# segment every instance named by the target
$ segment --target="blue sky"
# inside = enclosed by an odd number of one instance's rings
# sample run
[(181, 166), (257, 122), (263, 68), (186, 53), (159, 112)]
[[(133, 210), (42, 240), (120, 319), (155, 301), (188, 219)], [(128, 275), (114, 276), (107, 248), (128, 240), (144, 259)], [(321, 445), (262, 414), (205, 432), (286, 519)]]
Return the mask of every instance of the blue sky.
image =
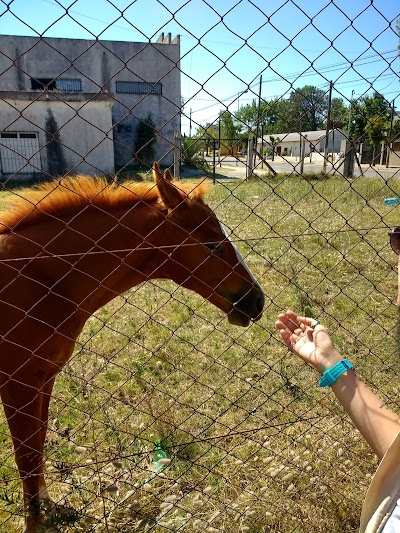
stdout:
[[(181, 35), (182, 98), (186, 101), (182, 123), (184, 133), (189, 133), (189, 115), (191, 114), (194, 133), (196, 125), (214, 121), (220, 110), (226, 108), (234, 112), (238, 107), (258, 98), (260, 76), (262, 76), (262, 98), (267, 99), (277, 96), (287, 97), (291, 89), (308, 84), (327, 90), (331, 79), (334, 83), (334, 95), (350, 99), (353, 90), (355, 99), (376, 90), (381, 92), (390, 100), (396, 100), (400, 94), (400, 61), (397, 57), (398, 39), (395, 22), (400, 16), (400, 2), (396, 0), (342, 0), (329, 1), (293, 0), (112, 0), (0, 0), (0, 33), (20, 35), (138, 41), (155, 41), (161, 32)], [(400, 107), (400, 98), (395, 103)]]

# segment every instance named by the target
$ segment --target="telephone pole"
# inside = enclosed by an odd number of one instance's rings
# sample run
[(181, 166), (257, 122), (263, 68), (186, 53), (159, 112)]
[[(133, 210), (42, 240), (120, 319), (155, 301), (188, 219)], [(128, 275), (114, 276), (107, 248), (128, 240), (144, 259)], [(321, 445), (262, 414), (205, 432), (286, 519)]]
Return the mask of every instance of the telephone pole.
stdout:
[(324, 150), (323, 172), (326, 173), (326, 166), (328, 155), (329, 132), (331, 109), (332, 97), (333, 83), (334, 82), (330, 81), (329, 95), (328, 100), (328, 108), (327, 115), (326, 132)]

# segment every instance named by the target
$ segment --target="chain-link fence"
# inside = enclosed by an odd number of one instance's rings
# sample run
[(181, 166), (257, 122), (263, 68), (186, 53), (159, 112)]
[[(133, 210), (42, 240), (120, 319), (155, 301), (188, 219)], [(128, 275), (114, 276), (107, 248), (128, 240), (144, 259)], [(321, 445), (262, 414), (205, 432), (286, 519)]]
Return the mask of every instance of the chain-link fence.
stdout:
[[(400, 12), (396, 2), (372, 1), (312, 3), (292, 0), (216, 2), (167, 0), (122, 2), (79, 0), (70, 4), (55, 0), (1, 2), (0, 70), (1, 270), (1, 393), (5, 412), (1, 424), (0, 532), (22, 531), (26, 513), (29, 531), (119, 532), (140, 531), (334, 532), (357, 531), (362, 502), (378, 461), (328, 390), (318, 388), (318, 375), (285, 349), (273, 325), (279, 312), (290, 307), (328, 325), (340, 351), (351, 360), (360, 376), (396, 411), (399, 394), (398, 365), (397, 256), (389, 245), (388, 232), (399, 225), (396, 207), (400, 190), (400, 123), (395, 103), (399, 94), (398, 23)], [(172, 187), (167, 174), (152, 176), (153, 160), (176, 177), (183, 196)], [(225, 229), (202, 204), (203, 194)], [(208, 190), (195, 188), (192, 181), (205, 178)], [(262, 302), (258, 286), (266, 294), (263, 316), (258, 320)], [(244, 267), (231, 245), (235, 243), (249, 269)], [(47, 501), (43, 478), (53, 502)], [(43, 500), (41, 512), (37, 505), (38, 493)]]

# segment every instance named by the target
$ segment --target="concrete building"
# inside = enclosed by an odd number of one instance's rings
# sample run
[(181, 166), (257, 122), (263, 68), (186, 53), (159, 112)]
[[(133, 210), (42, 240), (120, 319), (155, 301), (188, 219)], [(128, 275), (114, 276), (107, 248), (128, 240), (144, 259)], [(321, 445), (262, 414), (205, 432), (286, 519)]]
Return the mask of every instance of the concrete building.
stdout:
[[(263, 151), (272, 151), (272, 147), (276, 155), (286, 157), (291, 157), (300, 158), (300, 152), (302, 142), (304, 146), (304, 156), (308, 156), (315, 153), (315, 158), (321, 153), (323, 158), (325, 148), (326, 130), (318, 130), (316, 131), (310, 131), (276, 134), (269, 135), (269, 134), (264, 135), (262, 144), (260, 137), (257, 142), (258, 150), (263, 146)], [(346, 137), (341, 129), (337, 128), (329, 131), (328, 136), (328, 141), (327, 154), (335, 154), (340, 152), (341, 143)]]
[(138, 137), (138, 126), (150, 117), (156, 132), (156, 138), (154, 158), (169, 165), (173, 162), (174, 133), (180, 131), (181, 96), (179, 63), (180, 53), (179, 36), (172, 40), (170, 35), (161, 34), (156, 43), (149, 43), (9, 36), (0, 36), (0, 165), (1, 177), (14, 176), (21, 178), (46, 175), (53, 176), (78, 172), (113, 175), (116, 168), (134, 165), (145, 158), (143, 151), (138, 151), (143, 143)]

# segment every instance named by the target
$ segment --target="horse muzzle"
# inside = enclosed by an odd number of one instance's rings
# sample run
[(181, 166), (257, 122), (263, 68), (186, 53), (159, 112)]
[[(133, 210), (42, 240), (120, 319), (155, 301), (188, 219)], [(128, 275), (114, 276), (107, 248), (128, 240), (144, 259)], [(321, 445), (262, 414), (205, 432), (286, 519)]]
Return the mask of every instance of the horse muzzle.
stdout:
[(251, 321), (257, 321), (261, 318), (265, 302), (265, 297), (260, 287), (255, 287), (244, 295), (233, 300), (232, 308), (228, 314), (228, 320), (230, 324), (245, 327), (249, 325)]

